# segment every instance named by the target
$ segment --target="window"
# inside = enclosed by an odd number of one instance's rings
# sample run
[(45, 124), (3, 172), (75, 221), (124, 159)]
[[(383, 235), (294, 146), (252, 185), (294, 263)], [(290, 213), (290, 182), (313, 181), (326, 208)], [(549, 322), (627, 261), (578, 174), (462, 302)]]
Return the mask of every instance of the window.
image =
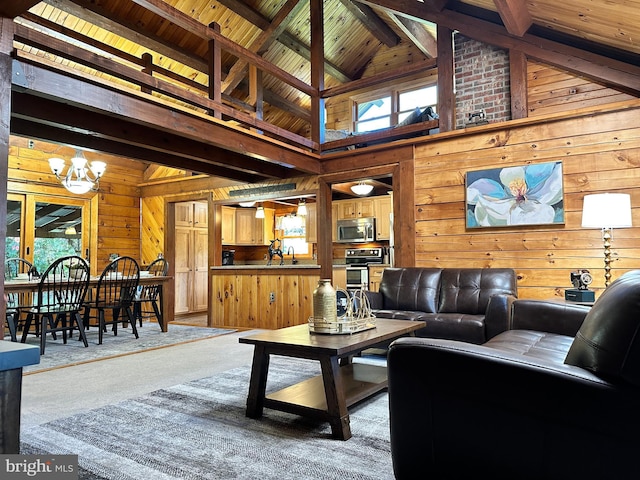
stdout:
[(437, 86), (432, 84), (427, 86), (415, 87), (400, 89), (394, 89), (385, 92), (379, 91), (374, 95), (359, 98), (354, 101), (354, 131), (359, 133), (372, 131), (396, 125), (404, 120), (417, 108), (423, 109), (430, 106), (436, 111), (437, 97)]
[(276, 215), (276, 228), (279, 232), (279, 237), (281, 240), (281, 248), (284, 255), (289, 253), (301, 256), (309, 255), (309, 245), (306, 241), (306, 225), (304, 217), (293, 214), (288, 214), (284, 215)]

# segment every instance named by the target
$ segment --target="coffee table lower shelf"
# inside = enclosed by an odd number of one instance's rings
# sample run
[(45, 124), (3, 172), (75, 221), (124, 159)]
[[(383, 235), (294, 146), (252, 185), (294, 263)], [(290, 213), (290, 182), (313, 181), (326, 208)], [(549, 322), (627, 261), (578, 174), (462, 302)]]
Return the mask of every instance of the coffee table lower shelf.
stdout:
[[(319, 375), (265, 396), (264, 407), (296, 414), (318, 418), (325, 420), (329, 419), (329, 415), (324, 384), (323, 376)], [(349, 364), (340, 367), (346, 406), (349, 407), (365, 399), (382, 390), (386, 389), (388, 385), (386, 367), (373, 365), (359, 364)]]

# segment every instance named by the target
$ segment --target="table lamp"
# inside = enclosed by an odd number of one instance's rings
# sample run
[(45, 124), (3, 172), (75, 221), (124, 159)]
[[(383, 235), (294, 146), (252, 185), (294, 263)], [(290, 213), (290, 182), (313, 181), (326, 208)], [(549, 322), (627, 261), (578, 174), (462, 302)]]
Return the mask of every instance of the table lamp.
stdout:
[(609, 286), (611, 278), (611, 250), (612, 228), (627, 228), (632, 226), (630, 194), (614, 193), (605, 193), (603, 194), (597, 194), (585, 195), (583, 204), (582, 223), (582, 228), (598, 228), (602, 229), (602, 233), (604, 245), (605, 283), (605, 287)]

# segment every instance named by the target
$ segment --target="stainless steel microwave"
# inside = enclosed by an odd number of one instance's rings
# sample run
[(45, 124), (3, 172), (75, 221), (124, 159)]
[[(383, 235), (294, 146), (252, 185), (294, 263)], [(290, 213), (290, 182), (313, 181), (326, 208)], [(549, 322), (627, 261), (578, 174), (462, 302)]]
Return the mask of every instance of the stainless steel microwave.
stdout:
[(375, 218), (358, 218), (354, 219), (337, 220), (337, 242), (344, 243), (365, 243), (375, 241)]

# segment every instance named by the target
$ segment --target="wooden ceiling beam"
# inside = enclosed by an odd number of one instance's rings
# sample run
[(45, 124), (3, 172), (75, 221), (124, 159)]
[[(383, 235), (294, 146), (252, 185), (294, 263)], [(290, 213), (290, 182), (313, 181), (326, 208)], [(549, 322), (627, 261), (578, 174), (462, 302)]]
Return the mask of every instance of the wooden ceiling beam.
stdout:
[[(219, 3), (243, 18), (250, 23), (262, 30), (268, 28), (270, 21), (259, 12), (240, 0), (218, 0)], [(311, 61), (311, 52), (309, 46), (305, 44), (292, 35), (283, 30), (277, 37), (278, 42), (285, 46), (299, 55), (307, 61)], [(339, 81), (345, 83), (354, 79), (345, 71), (336, 65), (324, 58), (324, 64), (325, 72)]]
[(532, 25), (533, 21), (525, 0), (494, 0), (494, 3), (497, 9), (501, 19), (507, 31), (512, 35), (522, 37), (529, 29)]
[(32, 7), (40, 2), (40, 0), (4, 0), (0, 5), (0, 17), (8, 18), (12, 19), (19, 16), (27, 11)]
[[(242, 172), (246, 174), (259, 176), (265, 179), (284, 178), (302, 174), (296, 170), (256, 159), (218, 147), (212, 147), (201, 142), (164, 132), (159, 132), (153, 128), (135, 124), (131, 121), (105, 122), (102, 115), (58, 102), (15, 92), (12, 103), (14, 118), (20, 118), (57, 128), (84, 134), (89, 137), (100, 138), (130, 146), (151, 150), (157, 154), (168, 155), (168, 159), (186, 159)], [(169, 166), (184, 168), (183, 164)]]
[(110, 17), (109, 13), (96, 2), (84, 0), (44, 0), (49, 5), (117, 35), (160, 54), (164, 55), (198, 71), (207, 72), (208, 66), (204, 59), (192, 53), (178, 47), (149, 32), (142, 33), (140, 27), (136, 25), (134, 20), (130, 21)]
[(439, 11), (427, 3), (418, 2), (414, 0), (358, 0), (358, 1), (382, 8), (402, 16), (407, 16), (416, 20), (426, 20), (459, 32), (468, 37), (492, 45), (507, 49), (519, 50), (528, 56), (553, 66), (582, 75), (598, 83), (636, 96), (640, 95), (640, 66), (620, 61), (573, 47), (563, 43), (559, 43), (529, 34), (519, 37), (509, 34), (504, 27), (454, 11), (448, 10)]
[(422, 23), (408, 18), (395, 15), (390, 13), (388, 16), (405, 34), (412, 43), (428, 58), (437, 58), (437, 42), (435, 37), (426, 29)]
[(255, 53), (243, 47), (180, 11), (160, 0), (128, 0), (142, 7), (185, 30), (200, 37), (204, 40), (216, 40), (227, 52), (255, 65), (266, 73), (270, 74), (307, 95), (312, 96), (317, 93), (311, 86), (296, 77), (273, 64), (270, 63)]
[(243, 182), (253, 183), (262, 181), (267, 178), (257, 175), (252, 175), (245, 172), (209, 163), (156, 151), (134, 145), (130, 145), (104, 138), (88, 135), (84, 132), (72, 131), (14, 116), (11, 121), (11, 133), (18, 136), (46, 141), (52, 143), (70, 146), (107, 153), (125, 158), (148, 162), (201, 173)]
[[(286, 0), (285, 4), (280, 9), (267, 28), (265, 28), (251, 44), (247, 49), (262, 56), (286, 27), (289, 18), (296, 15), (299, 11), (307, 5), (307, 1), (295, 0)], [(237, 85), (245, 78), (248, 64), (246, 60), (239, 59), (230, 70), (227, 78), (223, 81), (222, 90), (225, 93), (230, 94)]]
[(367, 5), (355, 2), (351, 0), (339, 0), (345, 7), (372, 35), (389, 48), (396, 46), (400, 43), (400, 38), (376, 13), (372, 8)]
[(166, 106), (148, 102), (133, 96), (110, 90), (99, 85), (94, 85), (80, 79), (68, 77), (41, 67), (14, 60), (14, 91), (25, 91), (42, 98), (46, 98), (76, 106), (81, 109), (93, 111), (104, 115), (104, 123), (130, 122), (154, 128), (160, 136), (162, 132), (199, 141), (203, 144), (233, 151), (250, 157), (290, 168), (295, 168), (305, 173), (319, 173), (320, 167), (315, 155), (282, 142), (275, 141), (259, 134), (234, 128), (224, 123), (195, 112), (191, 114), (177, 110), (168, 110)]

